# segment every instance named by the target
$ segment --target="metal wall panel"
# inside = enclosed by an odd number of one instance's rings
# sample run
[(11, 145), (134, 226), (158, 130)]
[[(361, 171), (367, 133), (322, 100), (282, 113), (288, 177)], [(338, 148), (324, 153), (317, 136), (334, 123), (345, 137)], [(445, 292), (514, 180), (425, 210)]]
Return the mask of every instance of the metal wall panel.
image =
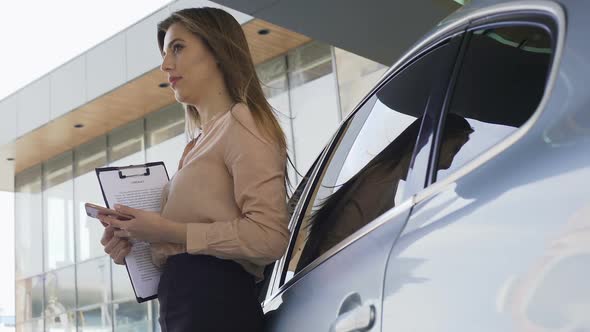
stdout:
[(50, 119), (55, 119), (79, 106), (83, 105), (86, 100), (86, 60), (84, 55), (80, 55), (54, 71), (51, 75), (51, 106)]
[(50, 81), (49, 76), (45, 76), (22, 89), (17, 94), (17, 135), (20, 136), (48, 122), (50, 118), (50, 98)]
[(0, 147), (15, 140), (17, 133), (16, 127), (17, 117), (17, 109), (18, 105), (17, 103), (16, 94), (0, 101), (0, 117), (3, 121), (0, 121)]
[(87, 78), (86, 82), (87, 90), (87, 101), (90, 101), (112, 90), (126, 82), (126, 69), (125, 34), (119, 34), (104, 42), (93, 49), (87, 52), (86, 64)]
[(131, 80), (157, 67), (161, 64), (162, 58), (158, 49), (156, 33), (158, 23), (168, 17), (169, 13), (168, 8), (166, 7), (144, 19), (128, 29), (125, 33), (127, 40), (126, 44), (127, 64), (127, 79)]

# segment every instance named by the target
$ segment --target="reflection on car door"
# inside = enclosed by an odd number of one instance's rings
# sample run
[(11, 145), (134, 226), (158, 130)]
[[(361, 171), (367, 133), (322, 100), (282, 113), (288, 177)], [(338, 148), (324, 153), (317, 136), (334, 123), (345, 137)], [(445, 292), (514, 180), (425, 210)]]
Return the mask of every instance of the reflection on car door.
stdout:
[(382, 85), (342, 126), (342, 133), (325, 156), (326, 161), (318, 171), (307, 196), (298, 203), (303, 204), (288, 253), (281, 263), (279, 288), (264, 304), (268, 331), (380, 331), (381, 291), (386, 259), (392, 245), (403, 227), (412, 207), (410, 196), (412, 189), (406, 183), (409, 166), (416, 151), (425, 145), (417, 139), (428, 107), (440, 107), (447, 86), (441, 83), (448, 81), (460, 43), (460, 37), (454, 37), (434, 46)]

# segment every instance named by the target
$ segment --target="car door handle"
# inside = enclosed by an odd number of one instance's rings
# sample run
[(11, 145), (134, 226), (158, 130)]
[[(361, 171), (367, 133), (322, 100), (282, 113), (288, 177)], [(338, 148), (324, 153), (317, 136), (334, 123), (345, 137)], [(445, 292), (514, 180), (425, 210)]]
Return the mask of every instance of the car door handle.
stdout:
[(336, 320), (331, 324), (330, 332), (355, 332), (366, 331), (370, 329), (373, 325), (375, 320), (375, 307), (372, 305), (363, 305), (355, 308), (338, 316)]

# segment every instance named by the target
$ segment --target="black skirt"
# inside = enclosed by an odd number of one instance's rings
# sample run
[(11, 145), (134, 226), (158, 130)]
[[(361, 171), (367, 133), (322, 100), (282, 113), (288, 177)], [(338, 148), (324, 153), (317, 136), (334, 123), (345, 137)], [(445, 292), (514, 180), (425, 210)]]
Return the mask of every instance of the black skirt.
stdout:
[(158, 289), (158, 296), (160, 304), (160, 313), (159, 322), (163, 332), (189, 332), (198, 331), (207, 332), (220, 331), (227, 332), (234, 331), (255, 332), (262, 331), (264, 318), (261, 307), (256, 294), (254, 277), (248, 273), (236, 262), (205, 255), (193, 255), (185, 253), (169, 257), (164, 267)]

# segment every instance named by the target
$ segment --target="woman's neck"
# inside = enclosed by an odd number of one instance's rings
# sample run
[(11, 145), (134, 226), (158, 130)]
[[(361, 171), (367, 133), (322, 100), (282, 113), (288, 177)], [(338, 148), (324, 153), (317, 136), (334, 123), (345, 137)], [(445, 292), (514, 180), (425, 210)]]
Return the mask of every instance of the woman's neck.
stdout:
[(219, 92), (211, 94), (198, 103), (194, 105), (198, 111), (201, 124), (201, 127), (205, 125), (209, 122), (214, 119), (220, 114), (229, 111), (234, 103), (226, 91), (219, 91)]

